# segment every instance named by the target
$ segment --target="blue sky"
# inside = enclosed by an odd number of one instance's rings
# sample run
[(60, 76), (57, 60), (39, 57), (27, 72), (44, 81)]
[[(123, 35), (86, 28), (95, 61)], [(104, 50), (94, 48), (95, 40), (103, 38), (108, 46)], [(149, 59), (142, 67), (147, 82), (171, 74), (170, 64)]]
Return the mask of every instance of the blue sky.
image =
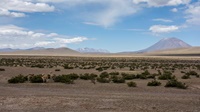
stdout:
[(68, 47), (72, 49), (82, 48), (86, 47), (100, 49), (106, 49), (112, 52), (131, 51), (135, 51), (147, 48), (148, 47), (163, 38), (174, 37), (178, 38), (193, 46), (200, 46), (200, 0), (1, 0), (0, 7), (0, 48), (19, 48), (24, 49), (34, 47), (51, 47), (55, 48), (60, 47)]

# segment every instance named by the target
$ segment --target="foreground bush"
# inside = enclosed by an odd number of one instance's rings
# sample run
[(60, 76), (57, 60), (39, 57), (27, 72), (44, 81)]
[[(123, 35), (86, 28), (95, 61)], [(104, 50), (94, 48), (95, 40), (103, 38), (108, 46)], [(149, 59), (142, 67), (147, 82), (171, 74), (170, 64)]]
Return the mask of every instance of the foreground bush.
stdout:
[(116, 77), (118, 76), (112, 78), (113, 83), (125, 83), (125, 79), (121, 77)]
[(23, 83), (28, 80), (27, 79), (26, 77), (22, 75), (18, 75), (18, 76), (13, 77), (7, 81), (9, 82), (7, 83)]
[(172, 73), (168, 71), (164, 71), (164, 73), (158, 77), (158, 79), (163, 80), (175, 79), (175, 77), (176, 76), (172, 75)]
[(161, 84), (162, 83), (156, 80), (152, 80), (154, 81), (148, 82), (147, 86), (160, 86)]
[(73, 79), (71, 79), (70, 75), (58, 75), (60, 76), (55, 76), (53, 80), (56, 82), (59, 82), (69, 84), (73, 84)]
[(171, 79), (173, 80), (169, 80), (166, 84), (165, 87), (174, 87), (182, 89), (187, 89), (189, 87), (184, 83), (180, 82), (175, 79)]
[(132, 82), (129, 82), (127, 83), (128, 87), (137, 87), (137, 84), (136, 83), (131, 81)]
[(104, 78), (97, 78), (97, 81), (101, 83), (110, 83), (110, 79)]
[(180, 78), (185, 79), (190, 79), (190, 75), (185, 75), (187, 74), (184, 75)]
[(97, 75), (93, 73), (89, 74), (90, 73), (84, 73), (86, 74), (81, 75), (83, 74), (80, 75), (80, 79), (87, 80), (95, 79), (97, 76)]

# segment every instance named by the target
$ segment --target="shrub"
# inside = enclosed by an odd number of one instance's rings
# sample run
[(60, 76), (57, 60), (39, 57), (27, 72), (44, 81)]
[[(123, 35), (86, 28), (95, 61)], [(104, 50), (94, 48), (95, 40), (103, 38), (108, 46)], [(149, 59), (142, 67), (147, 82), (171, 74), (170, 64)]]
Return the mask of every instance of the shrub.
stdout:
[(43, 83), (42, 75), (35, 75), (31, 77), (30, 78), (30, 82), (33, 83)]
[(131, 81), (132, 82), (129, 82), (127, 83), (128, 87), (137, 87), (137, 84), (136, 83)]
[(103, 72), (100, 74), (100, 78), (109, 78), (109, 74), (107, 72)]
[(58, 75), (60, 76), (55, 76), (54, 80), (55, 82), (59, 82), (68, 84), (72, 84), (73, 82), (73, 81), (70, 77), (69, 75)]
[(121, 77), (113, 77), (112, 81), (114, 82), (112, 83), (125, 83), (125, 79)]
[(73, 80), (77, 80), (79, 77), (79, 75), (74, 73), (70, 73), (72, 74), (68, 74), (69, 78)]
[(136, 78), (136, 75), (132, 74), (123, 73), (121, 74), (124, 79), (127, 80), (131, 80)]
[(7, 81), (9, 82), (7, 83), (25, 83), (23, 82), (27, 81), (26, 77), (22, 76), (24, 75), (19, 75), (14, 77), (13, 77)]
[(152, 80), (154, 81), (148, 82), (147, 86), (160, 86), (161, 84), (162, 83), (156, 80)]
[(55, 69), (55, 71), (62, 71), (59, 69)]
[(180, 78), (185, 79), (189, 79), (190, 77), (190, 75), (185, 75), (187, 74), (184, 75)]
[(5, 71), (5, 69), (4, 68), (0, 68), (0, 71)]
[(63, 65), (64, 69), (73, 69), (74, 67), (67, 65), (69, 64), (65, 64)]
[(187, 89), (188, 86), (184, 83), (180, 82), (175, 79), (171, 79), (173, 80), (168, 80), (168, 81), (165, 86), (166, 87), (174, 87), (182, 89)]
[(90, 80), (96, 78), (97, 76), (97, 75), (93, 73), (89, 74), (90, 73), (84, 73), (86, 74), (81, 75), (83, 74), (80, 75), (80, 79), (86, 80)]
[(164, 73), (158, 77), (158, 79), (163, 80), (175, 79), (175, 75), (174, 77), (171, 72), (167, 71), (164, 71)]
[(109, 73), (109, 75), (119, 75), (121, 73), (117, 72), (113, 72)]
[(186, 73), (186, 75), (190, 75), (194, 76), (198, 75), (197, 72), (193, 71), (190, 71)]
[(97, 81), (101, 83), (109, 83), (111, 81), (109, 79), (105, 78), (97, 78)]
[(102, 67), (98, 67), (98, 68), (95, 69), (100, 72), (104, 70)]

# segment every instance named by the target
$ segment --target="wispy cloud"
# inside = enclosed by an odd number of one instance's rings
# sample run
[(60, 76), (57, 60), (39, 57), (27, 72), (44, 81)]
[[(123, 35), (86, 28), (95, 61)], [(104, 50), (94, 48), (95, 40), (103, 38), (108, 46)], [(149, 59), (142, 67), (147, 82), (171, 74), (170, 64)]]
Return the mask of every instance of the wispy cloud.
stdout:
[(168, 33), (173, 32), (179, 30), (179, 27), (174, 25), (169, 26), (163, 25), (154, 25), (150, 27), (149, 30), (153, 33)]
[(191, 0), (134, 0), (132, 1), (136, 4), (145, 3), (149, 6), (152, 7), (156, 7), (171, 6), (175, 6), (183, 4), (189, 4)]
[(158, 19), (153, 19), (153, 21), (164, 22), (170, 23), (168, 22), (174, 22), (172, 20), (160, 18), (156, 18)]

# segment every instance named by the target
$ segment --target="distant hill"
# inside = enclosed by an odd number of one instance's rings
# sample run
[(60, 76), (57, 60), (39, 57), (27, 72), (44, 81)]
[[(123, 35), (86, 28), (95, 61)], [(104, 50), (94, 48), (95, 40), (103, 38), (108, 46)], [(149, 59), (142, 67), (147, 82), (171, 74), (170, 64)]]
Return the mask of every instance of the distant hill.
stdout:
[(190, 47), (188, 48), (183, 48), (171, 49), (159, 51), (151, 52), (145, 54), (149, 55), (159, 55), (174, 56), (200, 56), (200, 47)]
[(0, 54), (7, 55), (44, 55), (59, 56), (67, 56), (80, 55), (80, 53), (71, 49), (63, 47), (64, 48), (40, 48), (42, 49), (35, 48), (31, 49), (21, 50), (10, 52), (0, 52)]
[(170, 49), (183, 48), (187, 48), (192, 46), (179, 39), (175, 38), (165, 38), (163, 39), (151, 46), (143, 50), (137, 51), (140, 52), (150, 52), (163, 50)]
[(80, 48), (75, 51), (77, 51), (81, 53), (111, 53), (109, 51), (104, 49), (99, 49), (89, 48), (85, 47), (87, 48)]

